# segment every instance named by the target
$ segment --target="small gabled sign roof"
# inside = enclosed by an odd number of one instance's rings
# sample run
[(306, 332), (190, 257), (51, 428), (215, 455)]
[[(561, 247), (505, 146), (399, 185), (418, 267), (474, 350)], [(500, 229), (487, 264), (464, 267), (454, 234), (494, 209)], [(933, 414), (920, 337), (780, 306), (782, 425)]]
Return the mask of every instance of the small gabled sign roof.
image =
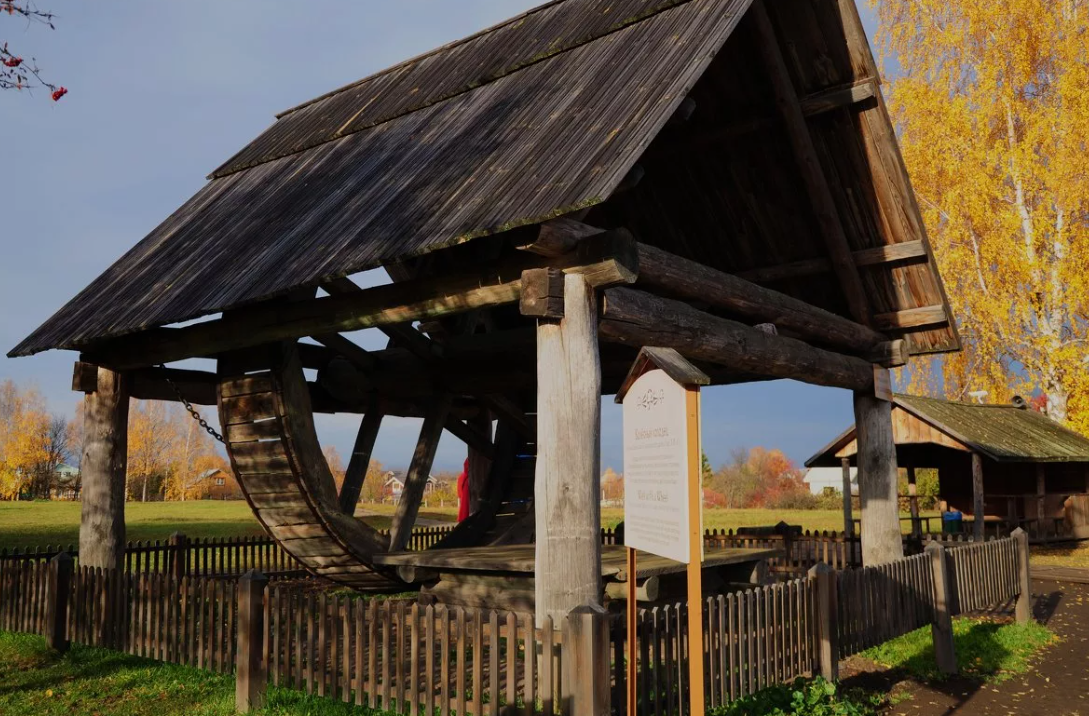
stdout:
[(642, 347), (627, 376), (622, 383), (615, 397), (615, 403), (622, 403), (627, 392), (640, 376), (652, 370), (661, 369), (672, 379), (679, 384), (687, 386), (697, 385), (702, 386), (710, 384), (710, 378), (673, 348), (653, 347)]

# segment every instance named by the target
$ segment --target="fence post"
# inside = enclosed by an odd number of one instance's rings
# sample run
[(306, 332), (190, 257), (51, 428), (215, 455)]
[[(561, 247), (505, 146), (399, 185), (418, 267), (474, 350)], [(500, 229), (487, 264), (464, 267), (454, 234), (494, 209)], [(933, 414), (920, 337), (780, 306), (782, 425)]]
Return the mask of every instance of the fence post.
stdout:
[(48, 647), (60, 653), (65, 653), (69, 647), (67, 628), (68, 605), (74, 562), (72, 556), (66, 552), (62, 552), (50, 559), (50, 573), (47, 609), (46, 636)]
[(1017, 623), (1024, 624), (1031, 619), (1031, 596), (1028, 534), (1022, 528), (1017, 528), (1010, 534), (1016, 541), (1018, 561), (1018, 575), (1019, 591), (1016, 603), (1015, 614)]
[(263, 647), (264, 627), (264, 613), (263, 604), (268, 578), (257, 570), (249, 570), (240, 577), (238, 584), (236, 675), (236, 710), (243, 714), (264, 706), (267, 684)]
[(951, 584), (948, 573), (945, 547), (937, 542), (930, 542), (923, 552), (928, 555), (932, 570), (934, 590), (932, 637), (938, 669), (945, 674), (956, 674), (958, 669), (953, 638), (951, 604)]
[(561, 713), (565, 716), (610, 716), (610, 682), (609, 663), (610, 655), (607, 611), (599, 605), (584, 605), (571, 610), (565, 619), (562, 640), (563, 691)]
[(180, 584), (182, 578), (188, 574), (188, 539), (182, 532), (174, 532), (168, 539), (168, 543), (171, 547), (170, 552), (171, 557), (170, 568), (170, 574), (175, 581)]
[(838, 637), (836, 572), (824, 562), (818, 562), (808, 572), (809, 579), (816, 582), (817, 601), (818, 649), (818, 657), (821, 675), (827, 681), (838, 681), (838, 668), (839, 652)]

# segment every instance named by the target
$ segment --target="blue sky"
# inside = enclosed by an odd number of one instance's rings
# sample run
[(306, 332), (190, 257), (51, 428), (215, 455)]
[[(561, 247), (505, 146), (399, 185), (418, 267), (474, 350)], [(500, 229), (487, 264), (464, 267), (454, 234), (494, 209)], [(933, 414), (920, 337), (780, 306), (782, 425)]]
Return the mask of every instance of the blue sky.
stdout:
[[(273, 113), (496, 22), (539, 3), (532, 0), (399, 0), (395, 2), (280, 2), (268, 0), (188, 0), (184, 3), (142, 0), (90, 3), (80, 0), (39, 0), (38, 5), (57, 14), (57, 31), (0, 19), (0, 39), (25, 56), (35, 55), (48, 78), (68, 87), (71, 93), (56, 105), (43, 92), (32, 97), (10, 91), (0, 94), (0, 325), (0, 355), (11, 348), (203, 185), (206, 174), (272, 123)], [(736, 447), (760, 445), (780, 448), (800, 463), (853, 421), (849, 392), (781, 381), (708, 389), (704, 395), (704, 444), (713, 465), (725, 462)], [(71, 413), (78, 397), (69, 390), (74, 353), (54, 351), (29, 358), (0, 359), (0, 377), (37, 384), (55, 412)], [(406, 465), (419, 428), (416, 420), (387, 420), (374, 456), (392, 468)], [(620, 413), (608, 400), (603, 407), (602, 466), (621, 467)], [(358, 424), (357, 416), (319, 417), (321, 438), (347, 455)], [(464, 445), (446, 435), (437, 454), (436, 469), (458, 469), (464, 456)], [(366, 332), (353, 336), (366, 347), (380, 347), (385, 341)], [(867, 29), (874, 32), (869, 11), (862, 7)]]

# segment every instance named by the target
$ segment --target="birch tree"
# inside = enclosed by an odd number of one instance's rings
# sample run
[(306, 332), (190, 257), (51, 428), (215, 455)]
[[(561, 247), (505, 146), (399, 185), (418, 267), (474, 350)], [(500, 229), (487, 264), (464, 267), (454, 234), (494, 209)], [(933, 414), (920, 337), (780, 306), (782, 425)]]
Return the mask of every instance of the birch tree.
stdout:
[(1014, 393), (1043, 395), (1047, 415), (1089, 434), (1089, 367), (1086, 362), (1089, 333), (1089, 41), (1089, 0), (871, 0), (879, 16), (878, 46), (894, 78), (886, 86), (890, 109), (965, 347), (963, 354), (924, 360), (911, 368), (915, 385), (959, 399), (976, 390), (989, 391), (991, 401), (1007, 401)]

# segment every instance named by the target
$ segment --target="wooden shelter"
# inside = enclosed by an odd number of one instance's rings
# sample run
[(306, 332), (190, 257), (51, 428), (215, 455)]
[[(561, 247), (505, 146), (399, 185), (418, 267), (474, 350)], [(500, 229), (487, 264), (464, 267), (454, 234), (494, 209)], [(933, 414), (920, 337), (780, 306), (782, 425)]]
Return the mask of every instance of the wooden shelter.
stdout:
[[(81, 351), (74, 386), (89, 395), (82, 562), (109, 565), (124, 540), (117, 484), (124, 480), (125, 414), (128, 397), (176, 399), (218, 407), (229, 456), (255, 514), (270, 533), (312, 570), (350, 585), (373, 566), (395, 576), (414, 562), (425, 580), (429, 561), (388, 555), (404, 551), (439, 436), (448, 430), (469, 446), (474, 513), (437, 549), (537, 543), (535, 597), (539, 617), (601, 599), (603, 568), (598, 509), (600, 396), (616, 392), (640, 346), (675, 347), (718, 384), (788, 378), (853, 390), (862, 431), (860, 449), (875, 507), (864, 547), (871, 562), (895, 558), (902, 549), (885, 516), (895, 505), (895, 467), (886, 369), (915, 354), (957, 350), (958, 338), (881, 94), (878, 75), (853, 0), (559, 0), (284, 112), (267, 131), (212, 173), (206, 186), (9, 354), (17, 357), (55, 348)], [(424, 423), (388, 540), (351, 516), (380, 423), (385, 415), (421, 416)], [(312, 412), (355, 412), (364, 415), (343, 490), (338, 496), (317, 442)], [(389, 349), (366, 352), (342, 334), (375, 326), (391, 338)], [(360, 290), (349, 275), (383, 266), (394, 283)], [(180, 370), (163, 365), (197, 356), (215, 360), (215, 372)]]
[[(974, 535), (981, 538), (989, 524), (1003, 534), (1021, 526), (1034, 537), (1065, 536), (1089, 537), (1089, 440), (1031, 409), (1020, 398), (1012, 405), (964, 403), (916, 396), (895, 395), (892, 418), (898, 465), (906, 466), (913, 533), (922, 531), (918, 502), (915, 492), (916, 468), (938, 469), (941, 508), (971, 515)], [(809, 467), (842, 466), (845, 475), (858, 458), (857, 430), (853, 425), (806, 462)], [(850, 521), (850, 507), (845, 518)]]

